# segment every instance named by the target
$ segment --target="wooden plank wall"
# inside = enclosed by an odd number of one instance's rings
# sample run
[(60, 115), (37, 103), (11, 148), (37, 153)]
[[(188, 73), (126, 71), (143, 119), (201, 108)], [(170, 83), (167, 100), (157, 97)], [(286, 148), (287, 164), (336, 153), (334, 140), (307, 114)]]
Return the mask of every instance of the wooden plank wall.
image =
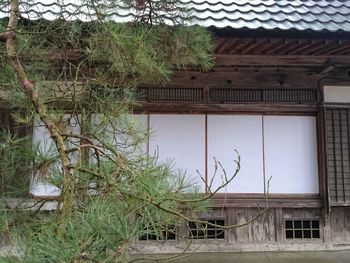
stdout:
[(350, 242), (350, 207), (332, 207), (330, 221), (331, 231), (331, 241), (339, 243), (339, 242), (343, 243), (344, 242)]
[[(321, 219), (322, 222), (321, 209), (313, 208), (306, 209), (298, 208), (276, 208), (278, 207), (270, 209), (264, 214), (258, 218), (249, 225), (233, 229), (228, 232), (228, 243), (254, 243), (277, 242), (310, 242), (310, 240), (287, 240), (285, 236), (285, 219)], [(257, 213), (257, 208), (233, 208), (228, 210), (228, 223), (241, 224), (254, 217)], [(321, 239), (312, 241), (319, 242), (323, 242), (322, 228), (321, 233)]]
[[(228, 231), (228, 243), (249, 243), (272, 242), (277, 242), (276, 237), (276, 232), (281, 226), (277, 225), (276, 222), (275, 212), (273, 208), (266, 213), (262, 215), (250, 224), (246, 226), (236, 228), (231, 231)], [(243, 224), (256, 216), (258, 212), (256, 208), (236, 208), (228, 210), (228, 215), (230, 223), (236, 225)]]
[[(220, 219), (224, 219), (227, 225), (232, 225), (243, 224), (243, 226), (231, 229), (226, 231), (224, 239), (208, 239), (192, 240), (194, 249), (202, 247), (207, 251), (218, 251), (228, 249), (236, 248), (247, 245), (253, 250), (260, 247), (261, 251), (264, 246), (280, 244), (287, 247), (294, 244), (300, 247), (311, 245), (310, 243), (320, 247), (325, 244), (323, 221), (322, 216), (322, 212), (320, 208), (284, 208), (278, 207), (269, 209), (267, 212), (249, 224), (245, 225), (244, 224), (251, 219), (255, 217), (258, 212), (256, 208), (247, 208), (238, 207), (234, 208), (218, 208), (208, 213), (203, 214), (201, 218)], [(286, 239), (285, 230), (285, 219), (294, 220), (320, 220), (320, 238), (310, 239)], [(152, 253), (160, 248), (158, 251), (170, 251), (175, 248), (185, 248), (189, 241), (182, 237), (189, 236), (189, 229), (185, 226), (179, 226), (177, 231), (181, 236), (174, 240), (163, 243), (152, 241), (136, 241), (135, 246), (136, 250), (143, 251), (151, 248)], [(341, 240), (341, 238), (335, 237)]]

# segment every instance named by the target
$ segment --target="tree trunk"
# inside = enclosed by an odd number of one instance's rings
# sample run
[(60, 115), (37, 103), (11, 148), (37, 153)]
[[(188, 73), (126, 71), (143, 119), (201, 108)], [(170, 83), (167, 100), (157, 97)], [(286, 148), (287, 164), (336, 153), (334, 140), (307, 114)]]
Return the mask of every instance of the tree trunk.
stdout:
[(17, 27), (19, 15), (19, 0), (12, 0), (10, 16), (8, 26), (5, 34), (2, 34), (1, 39), (5, 39), (8, 63), (13, 67), (21, 84), (23, 90), (31, 101), (35, 109), (41, 120), (49, 131), (51, 136), (54, 141), (58, 151), (62, 165), (63, 179), (63, 183), (61, 195), (61, 201), (63, 201), (62, 216), (62, 220), (67, 219), (71, 213), (73, 205), (74, 190), (73, 167), (69, 158), (67, 149), (64, 143), (64, 138), (60, 133), (60, 131), (56, 123), (51, 120), (48, 114), (48, 111), (45, 105), (41, 100), (37, 92), (33, 83), (28, 79), (25, 71), (18, 57), (16, 45), (16, 35), (15, 31)]

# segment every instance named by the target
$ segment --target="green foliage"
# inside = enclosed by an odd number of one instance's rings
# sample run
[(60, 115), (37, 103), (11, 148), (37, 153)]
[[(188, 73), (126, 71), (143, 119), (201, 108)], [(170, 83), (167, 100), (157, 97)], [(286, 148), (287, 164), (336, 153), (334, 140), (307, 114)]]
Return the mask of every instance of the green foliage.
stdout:
[[(165, 225), (177, 225), (184, 221), (175, 214), (187, 210), (192, 212), (194, 217), (197, 211), (202, 210), (205, 204), (200, 202), (193, 206), (177, 201), (186, 197), (184, 190), (188, 185), (181, 175), (177, 176), (169, 169), (153, 162), (144, 164), (142, 171), (139, 167), (128, 166), (114, 174), (109, 173), (114, 169), (109, 168), (103, 179), (96, 179), (96, 187), (89, 197), (87, 203), (83, 204), (73, 211), (72, 217), (67, 221), (64, 233), (60, 233), (57, 224), (58, 217), (55, 213), (34, 219), (30, 217), (27, 225), (16, 224), (14, 231), (18, 233), (17, 240), (20, 240), (19, 246), (24, 246), (24, 254), (20, 261), (29, 263), (42, 262), (124, 262), (128, 257), (130, 244), (143, 235), (149, 233), (161, 237)], [(163, 206), (164, 210), (156, 207), (153, 203)], [(104, 167), (108, 166), (108, 161), (104, 161)], [(110, 167), (118, 168), (109, 162)], [(170, 213), (165, 210), (174, 211), (174, 213)], [(148, 230), (144, 227), (151, 226)], [(148, 200), (152, 200), (151, 204)]]
[(213, 60), (209, 52), (212, 50), (211, 39), (208, 33), (199, 27), (180, 27), (182, 26), (172, 27), (161, 25), (152, 27), (148, 25), (141, 25), (131, 26), (112, 23), (102, 24), (101, 29), (92, 34), (88, 40), (89, 46), (87, 50), (88, 59), (93, 63), (104, 63), (109, 66), (108, 69), (101, 69), (110, 76), (117, 76), (116, 81), (118, 84), (132, 81), (134, 84), (143, 83), (164, 83), (169, 80), (171, 70), (175, 68), (185, 68), (190, 65), (200, 67), (204, 70), (208, 70), (213, 64)]
[[(100, 84), (111, 84), (121, 86), (132, 86), (143, 83), (165, 84), (170, 78), (172, 70), (178, 68), (182, 69), (195, 66), (205, 71), (210, 69), (213, 65), (213, 58), (210, 53), (213, 49), (212, 39), (209, 33), (203, 28), (196, 26), (189, 27), (160, 25), (153, 26), (140, 24), (119, 24), (112, 22), (99, 23), (95, 22), (84, 23), (80, 22), (65, 22), (60, 20), (51, 22), (45, 21), (23, 26), (20, 31), (20, 52), (31, 62), (26, 64), (26, 70), (34, 81), (51, 80), (56, 80), (60, 78), (84, 78), (84, 81), (96, 81)], [(53, 70), (51, 58), (55, 52), (65, 53), (72, 55), (72, 51), (79, 53), (79, 61), (72, 61), (68, 65), (70, 70), (58, 74)], [(89, 69), (93, 69), (83, 76), (77, 70)]]
[(32, 150), (29, 138), (18, 138), (15, 136), (13, 136), (9, 131), (5, 130), (0, 133), (0, 173), (1, 177), (2, 193), (8, 195), (22, 195), (28, 192), (29, 183), (27, 174), (31, 174), (32, 168), (30, 161), (32, 158)]
[(62, 234), (57, 234), (57, 227), (54, 223), (57, 218), (52, 215), (43, 225), (39, 227), (40, 234), (34, 233), (26, 254), (21, 262), (53, 262), (118, 262), (114, 259), (127, 256), (127, 251), (121, 251), (118, 254), (118, 248), (124, 244), (128, 245), (137, 231), (137, 226), (129, 224), (131, 220), (130, 215), (128, 219), (126, 203), (123, 205), (119, 202), (113, 202), (109, 201), (105, 198), (97, 198), (90, 201), (88, 206), (83, 212), (79, 211), (74, 211), (71, 219), (67, 224), (66, 231)]

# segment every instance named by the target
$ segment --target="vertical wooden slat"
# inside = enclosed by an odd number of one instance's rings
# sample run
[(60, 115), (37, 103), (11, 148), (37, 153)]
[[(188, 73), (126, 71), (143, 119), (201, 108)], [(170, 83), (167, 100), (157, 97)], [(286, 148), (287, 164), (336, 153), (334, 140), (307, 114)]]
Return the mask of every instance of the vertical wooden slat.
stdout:
[(208, 116), (209, 115), (205, 114), (205, 185), (205, 192), (208, 193), (210, 189), (208, 189), (208, 183), (209, 185), (208, 178)]
[(324, 186), (324, 198), (323, 203), (324, 201), (324, 207), (325, 214), (327, 214), (331, 212), (331, 198), (329, 184), (329, 163), (328, 159), (329, 159), (328, 155), (329, 151), (328, 146), (328, 133), (327, 118), (328, 110), (324, 109), (323, 112), (321, 120), (323, 120), (319, 123), (323, 124), (321, 126), (323, 131), (321, 139), (321, 146), (324, 150), (324, 155), (322, 151), (321, 152), (321, 159), (320, 157), (321, 163), (325, 165), (324, 166), (325, 169), (323, 173), (324, 178), (323, 182)]
[[(347, 110), (346, 114), (346, 118), (347, 134), (347, 140), (348, 156), (347, 165), (349, 168), (348, 174), (348, 178), (350, 178), (350, 123), (349, 119), (350, 120), (349, 116), (350, 112), (349, 110)], [(348, 193), (345, 198), (345, 202), (348, 201), (350, 201), (350, 193)], [(349, 190), (350, 192), (350, 189)]]
[(334, 177), (335, 195), (335, 199), (337, 203), (338, 201), (338, 191), (337, 186), (338, 188), (337, 181), (337, 172), (336, 157), (336, 149), (335, 134), (335, 130), (334, 110), (331, 111), (332, 115), (332, 128), (333, 134), (332, 132), (333, 146), (333, 160), (334, 166), (333, 166), (335, 171), (334, 172)]
[(279, 243), (284, 239), (284, 235), (283, 235), (285, 227), (284, 224), (282, 208), (275, 208), (275, 241)]
[(330, 198), (328, 180), (328, 153), (327, 136), (328, 134), (326, 118), (327, 110), (323, 109), (318, 113), (317, 128), (318, 149), (319, 171), (320, 191), (323, 202), (322, 212), (323, 224), (323, 232), (322, 234), (324, 243), (330, 241), (330, 229), (329, 218), (331, 209), (330, 202)]
[(344, 163), (343, 146), (343, 131), (342, 126), (343, 128), (342, 121), (342, 110), (340, 110), (338, 111), (339, 121), (339, 125), (340, 145), (340, 149), (341, 169), (341, 180), (342, 186), (343, 200), (345, 203), (345, 186), (344, 167)]
[(263, 166), (263, 174), (264, 190), (264, 194), (269, 194), (267, 193), (269, 189), (266, 189), (267, 185), (266, 184), (266, 170), (265, 153), (265, 129), (264, 124), (265, 126), (264, 119), (266, 117), (262, 116), (261, 118), (262, 128), (262, 148)]

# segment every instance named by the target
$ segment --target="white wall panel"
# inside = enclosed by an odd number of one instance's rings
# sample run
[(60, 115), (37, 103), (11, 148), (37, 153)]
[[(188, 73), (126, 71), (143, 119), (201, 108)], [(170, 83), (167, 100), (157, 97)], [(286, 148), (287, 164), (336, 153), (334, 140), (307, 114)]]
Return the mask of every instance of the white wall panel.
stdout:
[(148, 137), (148, 115), (143, 114), (135, 114), (133, 115), (127, 115), (124, 119), (120, 121), (125, 124), (124, 132), (117, 134), (114, 139), (117, 146), (118, 144), (118, 149), (131, 157), (136, 157), (143, 154), (147, 153)]
[(309, 116), (264, 116), (265, 138), (265, 148), (266, 178), (273, 176), (270, 185), (270, 193), (319, 193), (318, 180), (317, 155), (316, 128), (316, 121), (315, 117)]
[[(262, 135), (262, 117), (258, 116), (220, 115), (208, 115), (208, 177), (210, 182), (215, 170), (213, 157), (220, 161), (230, 176), (234, 172), (236, 165), (234, 162), (236, 155), (234, 151), (236, 149), (241, 156), (241, 170), (235, 179), (228, 185), (226, 189), (221, 190), (221, 192), (246, 193), (263, 193), (264, 189), (263, 178), (263, 158)], [(214, 180), (213, 189), (221, 184), (221, 173), (218, 173)]]
[(168, 162), (169, 160), (173, 160), (174, 167), (187, 170), (188, 179), (189, 178), (200, 185), (202, 191), (204, 191), (204, 184), (196, 172), (197, 168), (204, 177), (205, 173), (205, 115), (154, 115), (154, 114), (150, 116), (151, 135), (150, 144), (150, 154), (152, 154), (159, 150), (159, 160), (163, 162)]
[[(97, 133), (102, 133), (104, 137), (104, 141), (113, 145), (120, 152), (126, 155), (131, 158), (133, 157), (135, 158), (143, 154), (147, 153), (148, 135), (148, 115), (142, 114), (126, 115), (115, 118), (113, 125), (107, 123), (111, 119), (103, 120), (103, 114), (92, 114), (91, 119), (91, 123), (93, 126), (98, 127)], [(100, 127), (97, 126), (102, 124), (102, 126)]]
[(324, 100), (325, 102), (342, 103), (349, 103), (350, 101), (350, 87), (348, 86), (324, 86)]

